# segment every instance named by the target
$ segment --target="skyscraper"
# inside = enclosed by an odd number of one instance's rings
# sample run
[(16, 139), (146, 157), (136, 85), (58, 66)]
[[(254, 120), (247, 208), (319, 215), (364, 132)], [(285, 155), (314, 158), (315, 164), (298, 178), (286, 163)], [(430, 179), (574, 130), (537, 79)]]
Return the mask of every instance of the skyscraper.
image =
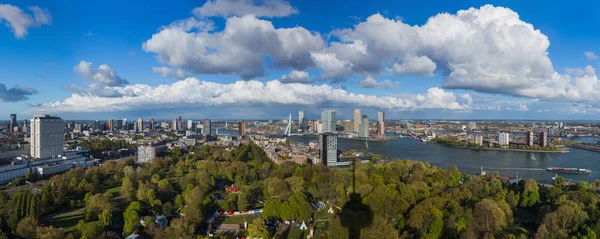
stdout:
[(211, 133), (211, 120), (207, 119), (205, 119), (203, 123), (203, 135), (205, 136), (209, 136)]
[(367, 115), (362, 115), (361, 120), (359, 125), (358, 136), (361, 138), (368, 138), (369, 136), (369, 120)]
[(337, 134), (331, 133), (332, 132), (327, 132), (319, 135), (319, 152), (320, 162), (328, 166), (335, 166), (337, 162)]
[(541, 147), (545, 147), (549, 145), (548, 144), (547, 133), (545, 132), (540, 132), (539, 135), (539, 144)]
[(359, 126), (361, 122), (361, 111), (359, 109), (355, 109), (354, 112), (354, 129), (352, 130), (359, 131)]
[(298, 128), (300, 130), (303, 132), (305, 132), (307, 127), (306, 128), (307, 124), (305, 116), (305, 111), (301, 110), (303, 111), (299, 111)]
[(137, 131), (135, 132), (142, 132), (143, 130), (143, 120), (142, 118), (138, 118), (137, 121)]
[(64, 154), (64, 124), (62, 119), (56, 116), (42, 115), (35, 115), (31, 122), (31, 144), (30, 149), (32, 158), (49, 158)]
[(172, 129), (173, 131), (177, 131), (178, 127), (177, 129), (177, 125), (178, 123), (177, 118), (174, 118), (172, 122)]
[(30, 127), (28, 122), (29, 121), (25, 119), (23, 122), (22, 132), (26, 134), (28, 134), (29, 133)]
[(187, 120), (187, 129), (193, 132), (196, 132), (197, 130), (197, 123), (192, 120)]
[(501, 133), (503, 132), (499, 133), (499, 139), (498, 141), (500, 146), (508, 146), (510, 143), (510, 137), (509, 133)]
[(323, 133), (328, 132), (337, 132), (336, 129), (336, 111), (334, 110), (326, 110), (322, 112), (322, 131)]
[(183, 130), (183, 124), (182, 117), (180, 116), (178, 116), (177, 125), (177, 130)]
[(107, 123), (108, 131), (112, 131), (113, 129), (113, 120), (111, 119), (109, 119)]
[(526, 134), (526, 145), (529, 146), (533, 146), (533, 132), (529, 131)]
[(15, 114), (10, 114), (9, 128), (9, 132), (14, 132), (14, 127), (17, 126), (17, 115)]
[(150, 118), (148, 121), (150, 128), (150, 130), (154, 130), (154, 122), (153, 118)]
[(99, 120), (95, 120), (94, 125), (94, 130), (99, 130), (100, 128), (100, 124)]
[(245, 136), (246, 134), (246, 129), (247, 123), (245, 121), (242, 121), (238, 122), (238, 136)]
[(380, 135), (384, 135), (385, 133), (385, 112), (381, 111), (379, 112), (378, 113), (378, 134)]

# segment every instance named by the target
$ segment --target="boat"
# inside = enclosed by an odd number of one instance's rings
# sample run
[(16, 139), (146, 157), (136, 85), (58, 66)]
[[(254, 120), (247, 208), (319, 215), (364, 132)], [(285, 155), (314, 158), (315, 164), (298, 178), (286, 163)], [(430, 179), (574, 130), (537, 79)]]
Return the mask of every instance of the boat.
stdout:
[(508, 181), (511, 183), (515, 183), (522, 180), (521, 176), (520, 178), (517, 171), (517, 173), (516, 176), (500, 176), (500, 178)]
[(548, 171), (566, 173), (583, 174), (587, 174), (591, 173), (591, 170), (582, 168), (562, 168), (554, 167), (550, 167), (546, 169)]

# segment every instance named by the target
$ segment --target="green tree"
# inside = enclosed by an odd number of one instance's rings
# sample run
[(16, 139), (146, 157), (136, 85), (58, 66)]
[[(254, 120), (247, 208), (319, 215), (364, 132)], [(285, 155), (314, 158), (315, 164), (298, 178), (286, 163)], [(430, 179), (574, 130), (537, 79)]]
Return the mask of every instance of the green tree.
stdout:
[(51, 226), (47, 227), (38, 227), (36, 231), (36, 239), (60, 239), (65, 238), (65, 230), (62, 228), (55, 228)]
[(501, 209), (495, 201), (488, 199), (484, 199), (479, 202), (475, 204), (473, 211), (473, 216), (471, 224), (475, 230), (481, 234), (493, 234), (499, 231), (507, 225), (505, 212)]
[(263, 219), (257, 218), (256, 218), (252, 220), (252, 221), (248, 226), (247, 233), (248, 231), (248, 237), (251, 238), (270, 238), (271, 236), (269, 232), (265, 227), (266, 225)]
[(524, 188), (522, 193), (521, 194), (521, 200), (519, 204), (519, 206), (524, 207), (522, 208), (527, 208), (531, 207), (536, 204), (540, 201), (539, 188), (537, 182), (533, 179), (529, 179), (525, 181), (525, 183)]
[(193, 226), (186, 224), (183, 220), (179, 219), (175, 219), (170, 222), (170, 226), (165, 229), (165, 232), (166, 238), (170, 238), (187, 239), (193, 238), (194, 228)]
[(123, 236), (127, 237), (129, 235), (135, 231), (140, 225), (140, 220), (139, 213), (141, 209), (141, 205), (138, 201), (134, 201), (129, 204), (127, 208), (123, 214), (124, 219)]
[(36, 234), (37, 227), (38, 221), (32, 217), (26, 217), (22, 219), (21, 219), (18, 224), (16, 228), (16, 232), (21, 235), (26, 236), (32, 238), (34, 238)]

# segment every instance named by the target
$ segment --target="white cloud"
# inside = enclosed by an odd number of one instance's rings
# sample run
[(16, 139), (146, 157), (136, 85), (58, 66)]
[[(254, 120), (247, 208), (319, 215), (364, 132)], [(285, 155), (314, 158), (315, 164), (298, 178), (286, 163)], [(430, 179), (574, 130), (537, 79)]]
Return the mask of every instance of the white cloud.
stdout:
[(380, 82), (376, 81), (375, 79), (370, 76), (367, 76), (367, 77), (359, 82), (360, 86), (364, 88), (378, 88), (382, 87), (389, 88), (394, 88), (399, 86), (399, 83), (397, 82), (394, 83), (389, 80), (384, 80)]
[(286, 0), (209, 0), (202, 6), (194, 9), (193, 12), (197, 17), (209, 17), (218, 16), (223, 17), (253, 15), (259, 17), (283, 17), (298, 13), (298, 11), (294, 8)]
[(584, 54), (588, 60), (592, 61), (594, 60), (598, 60), (599, 58), (595, 53), (590, 51), (586, 51), (585, 53), (584, 51)]
[(31, 6), (28, 8), (33, 14), (24, 13), (23, 10), (18, 7), (12, 5), (6, 4), (0, 4), (0, 23), (6, 20), (6, 25), (11, 28), (16, 38), (23, 39), (28, 32), (28, 29), (32, 27), (39, 27), (43, 25), (51, 25), (52, 19), (50, 12), (46, 9), (42, 9), (37, 6)]
[(309, 77), (309, 76), (308, 72), (302, 71), (295, 71), (295, 70), (285, 75), (281, 76), (280, 81), (280, 82), (285, 83), (308, 83)]
[(172, 28), (178, 28), (184, 31), (190, 31), (207, 32), (213, 30), (215, 26), (214, 27), (214, 22), (204, 19), (206, 20), (199, 20), (193, 17), (192, 17), (184, 19), (178, 20), (172, 23), (168, 26), (167, 27), (163, 27), (163, 29)]
[(27, 87), (22, 87), (16, 86), (12, 88), (7, 88), (5, 84), (1, 83), (0, 84), (0, 103), (5, 102), (15, 102), (20, 101), (27, 100), (29, 95), (37, 94), (37, 90), (33, 88)]
[(393, 68), (393, 73), (400, 75), (414, 75), (426, 77), (430, 77), (434, 76), (434, 72), (436, 68), (436, 64), (432, 60), (425, 56), (419, 56), (417, 57), (413, 56), (409, 56), (404, 59), (402, 63), (394, 63)]
[(80, 74), (83, 78), (92, 82), (101, 84), (109, 86), (121, 86), (129, 83), (128, 81), (118, 76), (116, 72), (109, 66), (105, 64), (100, 65), (98, 68), (94, 69), (92, 67), (92, 63), (84, 61), (80, 61), (80, 63), (74, 67), (74, 71)]
[(151, 110), (169, 108), (199, 107), (208, 106), (266, 106), (305, 105), (313, 107), (323, 106), (328, 107), (365, 107), (385, 109), (437, 109), (460, 110), (470, 107), (460, 101), (455, 94), (438, 88), (431, 88), (424, 94), (408, 95), (403, 97), (377, 96), (351, 93), (345, 90), (334, 88), (328, 85), (284, 84), (277, 80), (270, 81), (265, 83), (257, 81), (240, 81), (230, 84), (225, 84), (198, 80), (194, 78), (188, 78), (169, 85), (162, 85), (155, 87), (140, 84), (118, 87), (106, 87), (123, 95), (122, 97), (105, 97), (88, 94), (75, 94), (61, 102), (47, 103), (36, 109), (40, 112), (102, 112), (135, 110), (140, 108)]
[(527, 111), (529, 110), (527, 106), (528, 105), (522, 104), (520, 104), (518, 109), (515, 110), (522, 111)]
[(311, 32), (301, 27), (275, 29), (271, 22), (258, 19), (252, 15), (242, 17), (232, 17), (228, 19), (224, 30), (220, 32), (187, 32), (185, 27), (175, 26), (165, 27), (143, 44), (143, 49), (147, 52), (156, 53), (159, 61), (169, 65), (200, 74), (217, 74), (238, 75), (244, 79), (250, 79), (267, 75), (264, 69), (265, 62), (263, 56), (268, 56), (274, 61), (273, 66), (277, 68), (292, 68), (298, 70), (302, 70), (308, 67), (314, 66), (310, 52), (320, 50), (325, 46), (320, 34)]
[(183, 79), (187, 78), (189, 75), (184, 71), (180, 69), (172, 69), (168, 67), (153, 67), (153, 72), (154, 72), (164, 77), (168, 78), (172, 78), (180, 80)]

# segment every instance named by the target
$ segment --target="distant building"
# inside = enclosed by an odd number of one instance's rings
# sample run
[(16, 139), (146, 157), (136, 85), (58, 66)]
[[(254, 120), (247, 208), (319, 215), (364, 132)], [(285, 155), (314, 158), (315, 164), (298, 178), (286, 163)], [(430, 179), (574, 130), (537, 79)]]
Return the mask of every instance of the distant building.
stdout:
[(178, 132), (179, 130), (183, 130), (183, 124), (182, 117), (180, 116), (178, 116), (177, 121), (177, 128)]
[(359, 125), (358, 136), (361, 138), (368, 138), (369, 136), (369, 120), (367, 115), (362, 115), (361, 120)]
[(14, 128), (17, 126), (17, 115), (15, 114), (10, 114), (9, 126), (9, 130), (10, 132), (14, 132)]
[(298, 116), (298, 126), (299, 130), (304, 132), (305, 130), (304, 125), (306, 124), (305, 113), (304, 111), (299, 111)]
[(112, 131), (113, 129), (113, 120), (111, 119), (109, 119), (107, 123), (108, 131)]
[(246, 135), (246, 129), (247, 123), (245, 121), (241, 121), (239, 122), (238, 123), (238, 136), (240, 136), (241, 137)]
[(100, 130), (100, 127), (101, 125), (99, 120), (95, 120), (94, 125), (94, 130)]
[(354, 129), (352, 130), (359, 131), (359, 126), (361, 122), (361, 111), (359, 109), (355, 109), (354, 112)]
[(330, 132), (326, 132), (319, 135), (319, 152), (320, 162), (328, 166), (335, 166), (337, 162), (337, 149), (338, 139), (338, 135)]
[(378, 112), (378, 126), (377, 130), (379, 135), (384, 135), (385, 133), (385, 112), (381, 111), (382, 112)]
[(138, 163), (144, 163), (151, 162), (156, 156), (156, 148), (152, 146), (138, 146)]
[(323, 133), (328, 132), (333, 132), (333, 133), (337, 132), (336, 129), (336, 111), (334, 110), (326, 110), (322, 112), (322, 131)]
[(533, 146), (534, 142), (533, 141), (534, 133), (530, 131), (526, 133), (526, 141), (525, 139), (526, 143), (524, 143), (528, 146)]
[(564, 127), (563, 122), (559, 122), (559, 128), (562, 129)]
[(509, 133), (499, 133), (499, 137), (498, 141), (500, 146), (508, 146), (510, 143), (510, 137)]
[(477, 146), (482, 146), (483, 144), (483, 136), (477, 135), (475, 137), (475, 144), (479, 145)]
[(472, 131), (476, 130), (477, 129), (477, 125), (475, 121), (469, 121), (468, 124), (468, 129)]
[(206, 136), (210, 136), (211, 132), (211, 120), (209, 119), (205, 119), (203, 123), (203, 135)]
[(193, 132), (197, 132), (197, 123), (192, 120), (187, 120), (187, 129)]
[(547, 133), (546, 132), (543, 132), (539, 133), (539, 145), (542, 147), (547, 147), (548, 145)]
[(152, 118), (151, 117), (148, 121), (150, 130), (154, 130), (154, 119)]
[(137, 131), (135, 132), (142, 132), (143, 130), (143, 120), (142, 118), (138, 118), (137, 121)]
[(177, 131), (177, 120), (175, 117), (172, 122), (171, 128), (172, 126), (172, 131)]
[(56, 157), (64, 153), (64, 124), (62, 119), (56, 116), (42, 115), (35, 115), (31, 122), (31, 143), (30, 149), (32, 158), (40, 159)]
[(26, 118), (23, 122), (22, 133), (26, 134), (26, 138), (27, 136), (28, 135), (30, 131), (30, 127), (29, 123), (27, 119)]

